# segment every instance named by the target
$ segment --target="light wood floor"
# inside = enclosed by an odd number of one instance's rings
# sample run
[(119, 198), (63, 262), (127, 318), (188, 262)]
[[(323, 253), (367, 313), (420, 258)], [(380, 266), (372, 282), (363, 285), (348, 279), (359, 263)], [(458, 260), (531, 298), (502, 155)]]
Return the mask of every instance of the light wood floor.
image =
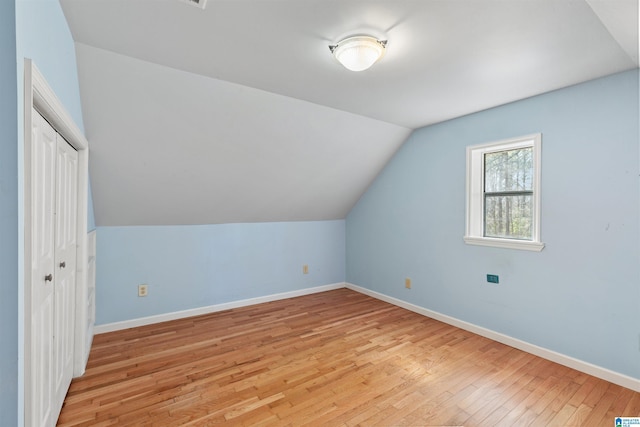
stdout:
[(614, 426), (614, 416), (640, 416), (640, 394), (440, 322), (345, 289), (343, 289), (95, 336), (86, 375), (73, 381), (58, 422), (62, 426), (177, 426), (240, 425), (415, 426), (463, 425), (468, 426), (508, 426), (545, 425)]

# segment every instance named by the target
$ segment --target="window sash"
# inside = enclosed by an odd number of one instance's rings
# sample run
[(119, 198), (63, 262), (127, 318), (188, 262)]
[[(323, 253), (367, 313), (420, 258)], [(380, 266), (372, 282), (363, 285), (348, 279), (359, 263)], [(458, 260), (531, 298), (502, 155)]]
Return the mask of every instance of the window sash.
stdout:
[[(545, 244), (540, 241), (540, 180), (541, 134), (534, 134), (521, 137), (467, 147), (466, 212), (466, 230), (464, 239), (467, 244), (537, 251), (543, 250)], [(526, 195), (532, 196), (531, 239), (525, 240), (485, 236), (485, 196), (507, 196)], [(532, 147), (533, 151), (533, 181), (531, 190), (496, 192), (485, 192), (485, 168), (484, 159), (486, 154), (523, 148)]]
[[(533, 240), (533, 208), (532, 191), (527, 191), (523, 192), (502, 192), (489, 194), (485, 193), (483, 212), (483, 237), (499, 238), (516, 240), (529, 241)], [(492, 201), (498, 205), (491, 205), (492, 216), (490, 213), (489, 201)], [(499, 215), (495, 215), (495, 209), (500, 209)], [(528, 208), (528, 214), (524, 214)], [(524, 208), (524, 213), (520, 208)]]
[(528, 195), (532, 195), (534, 194), (533, 190), (523, 190), (521, 191), (515, 191), (493, 192), (484, 192), (485, 196), (485, 200), (487, 196), (509, 196)]

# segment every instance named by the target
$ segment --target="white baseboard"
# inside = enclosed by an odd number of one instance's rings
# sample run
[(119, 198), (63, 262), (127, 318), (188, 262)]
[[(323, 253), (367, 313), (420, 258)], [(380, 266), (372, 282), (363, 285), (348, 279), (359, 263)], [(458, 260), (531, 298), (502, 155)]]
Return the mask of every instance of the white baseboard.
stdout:
[(306, 295), (338, 289), (345, 287), (345, 283), (336, 283), (316, 287), (281, 293), (265, 296), (219, 304), (174, 312), (117, 322), (94, 326), (94, 335), (115, 331), (158, 323), (206, 314), (236, 308), (274, 301)]
[(301, 296), (343, 288), (347, 288), (411, 311), (443, 322), (477, 334), (571, 368), (636, 391), (640, 393), (640, 380), (551, 350), (547, 349), (471, 323), (434, 311), (349, 283), (337, 283), (310, 288), (220, 304), (175, 312), (94, 326), (94, 334), (99, 334), (141, 326), (205, 314), (257, 304)]
[(350, 289), (417, 313), (443, 322), (510, 346), (596, 377), (635, 391), (640, 392), (640, 380), (569, 356), (493, 331), (441, 313), (437, 312), (388, 296), (347, 282), (345, 286)]

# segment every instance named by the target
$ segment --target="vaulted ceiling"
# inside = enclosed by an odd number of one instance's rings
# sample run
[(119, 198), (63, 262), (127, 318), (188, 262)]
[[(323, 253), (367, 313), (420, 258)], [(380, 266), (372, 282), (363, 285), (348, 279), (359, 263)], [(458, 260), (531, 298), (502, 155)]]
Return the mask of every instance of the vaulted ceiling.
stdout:
[[(342, 219), (414, 129), (638, 66), (638, 0), (207, 0), (204, 10), (186, 0), (60, 0), (75, 41), (85, 128), (90, 144), (90, 168), (97, 225), (204, 224), (242, 222)], [(359, 73), (348, 72), (333, 59), (327, 46), (347, 36), (366, 33), (388, 41), (386, 56), (370, 69)]]

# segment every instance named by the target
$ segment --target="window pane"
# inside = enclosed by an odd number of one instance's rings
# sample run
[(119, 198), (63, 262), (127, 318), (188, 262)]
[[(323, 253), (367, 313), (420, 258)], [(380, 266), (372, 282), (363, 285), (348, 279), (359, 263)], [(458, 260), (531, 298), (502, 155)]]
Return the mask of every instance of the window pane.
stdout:
[(532, 240), (532, 224), (533, 220), (532, 199), (532, 194), (525, 195), (495, 196), (485, 195), (485, 237), (509, 238), (513, 239)]
[(485, 192), (529, 191), (532, 191), (533, 175), (533, 147), (523, 148), (503, 151), (485, 154)]

